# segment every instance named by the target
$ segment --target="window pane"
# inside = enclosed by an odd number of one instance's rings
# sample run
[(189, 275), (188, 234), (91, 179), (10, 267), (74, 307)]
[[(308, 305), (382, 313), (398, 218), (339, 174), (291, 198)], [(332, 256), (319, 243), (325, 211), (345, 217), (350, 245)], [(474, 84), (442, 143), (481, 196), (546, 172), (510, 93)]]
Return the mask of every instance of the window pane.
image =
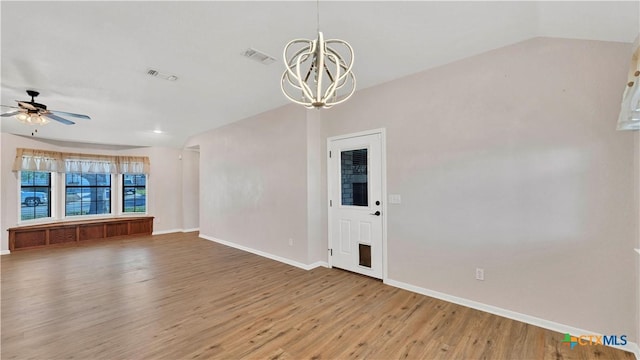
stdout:
[(101, 214), (111, 214), (111, 175), (104, 173), (96, 174), (74, 173), (66, 173), (65, 203), (65, 216), (71, 216)]
[(146, 175), (142, 174), (123, 174), (123, 202), (122, 200), (123, 207), (122, 209), (123, 213), (146, 213)]
[(367, 149), (358, 149), (358, 150), (341, 151), (341, 191), (342, 205), (359, 206), (368, 206), (368, 182), (367, 159)]
[(39, 172), (21, 171), (21, 178), (20, 200), (21, 210), (21, 221), (42, 218), (51, 217), (51, 174), (47, 172)]

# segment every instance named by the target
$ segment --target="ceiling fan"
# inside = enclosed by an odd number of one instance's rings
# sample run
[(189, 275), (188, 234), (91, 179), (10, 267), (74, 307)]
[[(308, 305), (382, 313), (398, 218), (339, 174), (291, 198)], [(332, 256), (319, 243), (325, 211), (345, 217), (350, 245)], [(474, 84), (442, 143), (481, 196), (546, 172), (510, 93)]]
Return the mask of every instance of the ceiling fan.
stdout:
[(34, 98), (38, 96), (39, 92), (32, 90), (27, 90), (27, 94), (31, 97), (31, 101), (20, 101), (16, 100), (19, 106), (0, 105), (0, 106), (15, 109), (1, 114), (0, 117), (16, 116), (17, 120), (24, 124), (39, 125), (44, 125), (49, 124), (50, 120), (54, 120), (66, 125), (72, 125), (76, 123), (60, 116), (60, 115), (73, 117), (83, 119), (90, 119), (90, 117), (86, 115), (72, 113), (52, 110), (48, 110), (46, 105), (35, 102)]

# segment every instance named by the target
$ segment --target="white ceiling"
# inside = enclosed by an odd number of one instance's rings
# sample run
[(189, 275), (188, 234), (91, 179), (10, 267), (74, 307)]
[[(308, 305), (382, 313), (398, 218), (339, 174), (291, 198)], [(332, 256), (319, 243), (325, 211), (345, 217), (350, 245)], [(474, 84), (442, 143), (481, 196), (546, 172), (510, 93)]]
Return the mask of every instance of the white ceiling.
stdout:
[[(19, 2), (1, 1), (1, 104), (15, 106), (15, 100), (27, 100), (26, 88), (42, 92), (37, 100), (52, 109), (91, 115), (92, 121), (77, 120), (74, 127), (53, 123), (39, 129), (38, 136), (55, 140), (125, 145), (181, 147), (189, 136), (278, 107), (288, 103), (280, 91), (279, 83), (284, 67), (281, 53), (285, 44), (293, 38), (316, 38), (316, 1), (256, 2), (239, 1), (159, 2)], [(544, 36), (624, 42), (633, 42), (640, 31), (640, 3), (636, 1), (618, 2), (400, 2), (324, 1), (320, 2), (320, 28), (327, 37), (346, 39), (355, 49), (354, 71), (361, 89), (470, 56), (538, 36)], [(240, 54), (250, 46), (278, 58), (277, 63), (265, 65), (243, 58)], [(27, 135), (34, 129), (11, 118), (0, 118), (3, 132)], [(171, 82), (147, 76), (148, 67), (178, 76), (178, 81)]]

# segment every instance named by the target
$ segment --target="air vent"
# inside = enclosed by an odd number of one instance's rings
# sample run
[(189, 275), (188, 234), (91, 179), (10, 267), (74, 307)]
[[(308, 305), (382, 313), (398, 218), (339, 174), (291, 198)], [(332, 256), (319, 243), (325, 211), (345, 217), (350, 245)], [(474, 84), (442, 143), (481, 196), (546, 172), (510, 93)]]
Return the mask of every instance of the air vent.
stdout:
[(175, 75), (164, 73), (162, 73), (157, 70), (153, 69), (148, 69), (147, 72), (148, 75), (170, 81), (175, 81), (179, 78)]
[(266, 65), (268, 65), (276, 61), (277, 60), (273, 57), (268, 55), (258, 50), (250, 48), (248, 48), (241, 54), (244, 56), (248, 58)]

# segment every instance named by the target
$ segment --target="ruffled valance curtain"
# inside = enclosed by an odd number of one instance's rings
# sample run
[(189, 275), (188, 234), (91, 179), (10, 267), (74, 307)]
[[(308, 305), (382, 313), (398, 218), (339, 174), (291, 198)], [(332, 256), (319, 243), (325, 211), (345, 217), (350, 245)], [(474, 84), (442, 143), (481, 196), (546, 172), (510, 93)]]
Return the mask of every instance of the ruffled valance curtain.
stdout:
[(15, 171), (19, 171), (23, 170), (27, 171), (56, 172), (64, 172), (65, 168), (62, 153), (58, 152), (32, 149), (17, 148), (16, 155), (12, 170)]
[(17, 171), (67, 172), (100, 173), (125, 174), (149, 174), (150, 168), (150, 162), (148, 157), (136, 156), (120, 156), (68, 153), (32, 149), (18, 148), (12, 170)]
[(150, 167), (149, 157), (122, 156), (118, 156), (117, 161), (118, 173), (123, 174), (148, 174)]

